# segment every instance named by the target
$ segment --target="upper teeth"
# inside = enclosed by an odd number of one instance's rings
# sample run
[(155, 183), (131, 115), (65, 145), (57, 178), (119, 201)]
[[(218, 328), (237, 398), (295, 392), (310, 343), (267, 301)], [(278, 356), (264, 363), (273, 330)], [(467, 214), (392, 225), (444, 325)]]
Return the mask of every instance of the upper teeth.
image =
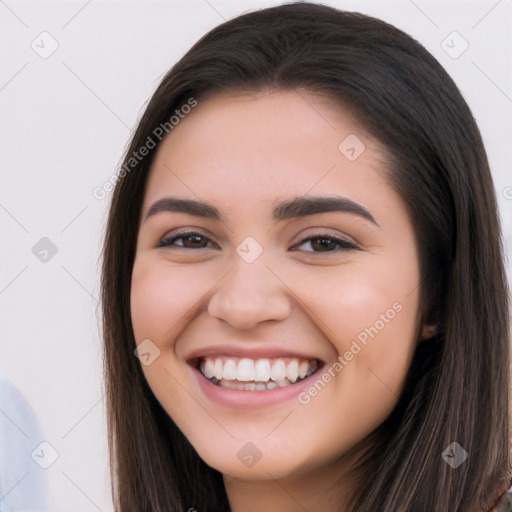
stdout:
[(206, 357), (201, 360), (200, 369), (205, 376), (210, 379), (214, 378), (218, 380), (229, 380), (267, 382), (271, 380), (275, 382), (280, 382), (286, 379), (293, 383), (311, 374), (316, 368), (316, 361), (293, 358), (278, 358), (272, 359), (264, 358), (255, 360), (247, 358), (238, 358), (218, 357), (214, 358)]

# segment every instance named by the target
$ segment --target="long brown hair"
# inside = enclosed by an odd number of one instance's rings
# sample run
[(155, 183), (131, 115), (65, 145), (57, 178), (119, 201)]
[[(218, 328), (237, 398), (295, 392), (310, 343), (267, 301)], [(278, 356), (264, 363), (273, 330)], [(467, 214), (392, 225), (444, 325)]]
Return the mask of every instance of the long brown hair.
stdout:
[[(199, 102), (217, 93), (299, 89), (317, 92), (349, 108), (370, 134), (385, 145), (392, 157), (388, 170), (390, 182), (406, 204), (415, 229), (420, 257), (423, 320), (438, 325), (435, 335), (417, 346), (399, 401), (387, 420), (361, 442), (362, 454), (354, 474), (360, 475), (349, 510), (361, 512), (415, 511), (442, 512), (487, 512), (496, 496), (510, 487), (509, 354), (508, 294), (495, 193), (483, 142), (470, 110), (453, 81), (430, 53), (404, 32), (380, 20), (361, 14), (303, 2), (250, 12), (223, 23), (206, 34), (167, 72), (146, 108), (133, 135), (113, 193), (104, 242), (101, 293), (103, 317), (104, 365), (113, 494), (117, 512), (217, 511), (230, 511), (221, 473), (206, 465), (156, 400), (133, 353), (135, 345), (130, 316), (130, 282), (136, 247), (138, 225), (148, 173), (160, 141), (154, 130), (168, 122), (175, 111), (192, 99)], [(469, 460), (455, 469), (443, 461), (442, 452), (455, 441), (469, 454)], [(134, 165), (133, 153), (148, 143), (150, 136), (156, 145)]]

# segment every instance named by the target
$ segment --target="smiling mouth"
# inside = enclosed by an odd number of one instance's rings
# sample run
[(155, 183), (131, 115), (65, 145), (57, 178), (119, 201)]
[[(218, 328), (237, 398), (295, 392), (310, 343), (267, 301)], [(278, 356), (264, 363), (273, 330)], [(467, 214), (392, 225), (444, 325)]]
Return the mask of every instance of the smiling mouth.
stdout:
[(263, 391), (296, 384), (307, 378), (318, 370), (322, 363), (315, 359), (302, 359), (293, 357), (277, 358), (263, 358), (255, 359), (221, 356), (217, 357), (203, 357), (194, 359), (191, 364), (196, 367), (203, 376), (213, 384), (220, 387), (244, 391)]

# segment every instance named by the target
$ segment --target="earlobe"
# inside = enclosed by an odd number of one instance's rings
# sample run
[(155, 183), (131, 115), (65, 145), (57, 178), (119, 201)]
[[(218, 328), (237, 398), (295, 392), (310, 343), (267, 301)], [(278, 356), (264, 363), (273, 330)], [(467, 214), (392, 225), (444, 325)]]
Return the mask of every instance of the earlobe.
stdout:
[(424, 324), (422, 328), (421, 335), (421, 340), (423, 340), (431, 338), (437, 333), (437, 324)]

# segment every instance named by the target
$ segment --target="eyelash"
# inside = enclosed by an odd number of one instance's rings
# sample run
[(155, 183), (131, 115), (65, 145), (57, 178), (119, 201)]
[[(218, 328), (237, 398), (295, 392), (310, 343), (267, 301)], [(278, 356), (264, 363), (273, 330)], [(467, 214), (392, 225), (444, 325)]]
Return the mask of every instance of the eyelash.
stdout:
[[(335, 250), (319, 251), (306, 251), (320, 254), (324, 253), (341, 251), (356, 250), (361, 250), (358, 246), (351, 242), (334, 236), (323, 234), (315, 234), (302, 240), (297, 246), (303, 245), (305, 243), (314, 240), (328, 240), (337, 244), (340, 248)], [(193, 231), (183, 231), (181, 232), (177, 232), (161, 240), (156, 246), (158, 248), (172, 246), (175, 241), (190, 236), (196, 235), (211, 242), (212, 241), (200, 233)], [(185, 249), (203, 249), (208, 247), (201, 247), (189, 248), (182, 246), (175, 246)]]

